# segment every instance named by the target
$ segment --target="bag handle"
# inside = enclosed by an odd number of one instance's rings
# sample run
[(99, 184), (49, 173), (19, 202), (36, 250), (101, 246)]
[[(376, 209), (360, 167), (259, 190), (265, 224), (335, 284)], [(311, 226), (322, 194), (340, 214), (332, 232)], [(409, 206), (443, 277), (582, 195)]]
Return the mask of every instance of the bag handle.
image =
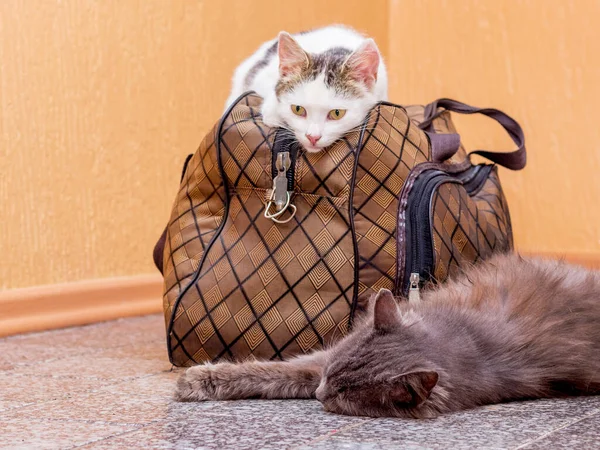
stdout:
[[(480, 113), (497, 121), (506, 131), (517, 146), (516, 150), (509, 152), (492, 152), (484, 150), (475, 150), (469, 154), (477, 154), (486, 158), (495, 163), (512, 170), (519, 170), (524, 168), (526, 164), (526, 153), (524, 133), (520, 125), (512, 118), (503, 112), (499, 110), (491, 108), (477, 108), (458, 101), (443, 98), (426, 105), (424, 113), (424, 121), (418, 126), (424, 130), (431, 126), (433, 120), (439, 116), (443, 111), (438, 112), (439, 107), (444, 108), (446, 110), (463, 114), (473, 114)], [(445, 145), (438, 152), (434, 152), (435, 159), (435, 153), (439, 153), (447, 159), (448, 152), (448, 141), (440, 142)], [(434, 134), (429, 132), (430, 138)], [(432, 147), (434, 147), (434, 143), (432, 139)], [(454, 137), (452, 142), (455, 142)]]

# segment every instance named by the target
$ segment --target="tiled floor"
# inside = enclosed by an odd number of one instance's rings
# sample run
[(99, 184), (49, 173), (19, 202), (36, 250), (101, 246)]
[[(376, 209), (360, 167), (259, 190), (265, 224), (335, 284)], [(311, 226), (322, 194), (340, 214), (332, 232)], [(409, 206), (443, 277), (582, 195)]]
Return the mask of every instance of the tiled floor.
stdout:
[(243, 401), (214, 403), (182, 404), (172, 401), (171, 394), (179, 370), (172, 370), (166, 356), (162, 317), (148, 316), (71, 329), (0, 339), (0, 448), (46, 448), (127, 449), (131, 448), (206, 449), (235, 449), (296, 448), (300, 449), (495, 448), (579, 448), (583, 449), (600, 448), (600, 397), (527, 402), (491, 406), (427, 421), (346, 417), (325, 413), (316, 401)]

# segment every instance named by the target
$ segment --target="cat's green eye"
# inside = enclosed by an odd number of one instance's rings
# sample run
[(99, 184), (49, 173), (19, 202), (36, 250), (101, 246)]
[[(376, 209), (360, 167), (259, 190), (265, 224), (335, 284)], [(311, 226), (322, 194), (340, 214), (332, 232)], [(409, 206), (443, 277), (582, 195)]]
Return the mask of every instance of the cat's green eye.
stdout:
[(331, 120), (338, 120), (342, 118), (346, 114), (346, 110), (344, 109), (334, 109), (330, 111), (329, 110), (328, 117)]
[(299, 116), (304, 117), (306, 116), (306, 111), (304, 107), (297, 105), (291, 105), (291, 109), (294, 114)]

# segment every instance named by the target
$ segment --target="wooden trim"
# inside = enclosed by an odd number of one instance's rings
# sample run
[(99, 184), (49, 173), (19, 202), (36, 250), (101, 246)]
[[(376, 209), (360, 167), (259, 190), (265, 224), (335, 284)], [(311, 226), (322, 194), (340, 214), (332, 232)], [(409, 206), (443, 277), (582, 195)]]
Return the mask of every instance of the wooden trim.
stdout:
[(159, 274), (115, 278), (88, 280), (70, 283), (0, 291), (0, 337), (15, 334), (81, 325), (127, 317), (158, 313), (162, 311), (162, 299), (163, 279)]

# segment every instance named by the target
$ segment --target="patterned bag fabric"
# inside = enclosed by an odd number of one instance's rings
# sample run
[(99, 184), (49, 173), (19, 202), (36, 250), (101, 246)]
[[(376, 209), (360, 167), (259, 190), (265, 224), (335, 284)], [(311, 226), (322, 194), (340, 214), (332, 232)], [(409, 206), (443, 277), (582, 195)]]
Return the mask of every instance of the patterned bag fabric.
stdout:
[(478, 109), (444, 98), (424, 107), (380, 103), (372, 110), (361, 129), (345, 136), (324, 151), (309, 154), (279, 131), (265, 126), (260, 119), (260, 97), (248, 92), (235, 103), (202, 142), (197, 151), (187, 159), (170, 220), (154, 251), (155, 262), (164, 277), (164, 306), (170, 362), (180, 367), (221, 358), (240, 359), (252, 355), (262, 358), (279, 359), (311, 351), (347, 334), (355, 317), (363, 312), (369, 295), (385, 287), (400, 296), (418, 299), (418, 289), (428, 282), (441, 282), (465, 265), (512, 248), (512, 234), (508, 208), (499, 182), (496, 164), (472, 164), (452, 124), (449, 111), (485, 114), (501, 123), (519, 148), (509, 153), (474, 152), (513, 170), (525, 167), (524, 135), (516, 122), (498, 110)]

